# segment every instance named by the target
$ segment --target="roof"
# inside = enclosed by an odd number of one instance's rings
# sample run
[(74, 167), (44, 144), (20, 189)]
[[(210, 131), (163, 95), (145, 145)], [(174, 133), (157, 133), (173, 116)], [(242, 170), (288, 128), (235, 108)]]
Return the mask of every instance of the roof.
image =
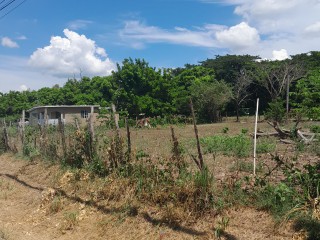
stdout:
[(46, 106), (37, 106), (32, 108), (28, 110), (27, 111), (27, 112), (31, 112), (38, 109), (45, 108), (52, 108), (50, 109), (55, 108), (82, 108), (80, 107), (87, 108), (89, 107), (92, 108), (90, 107), (99, 108), (101, 107), (98, 105), (48, 105)]

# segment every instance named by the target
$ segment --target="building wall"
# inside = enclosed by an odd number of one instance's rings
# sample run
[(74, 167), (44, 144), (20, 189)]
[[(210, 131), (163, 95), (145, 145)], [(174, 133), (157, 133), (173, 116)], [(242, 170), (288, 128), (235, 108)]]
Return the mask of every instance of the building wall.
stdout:
[[(77, 119), (81, 125), (86, 124), (88, 118), (90, 114), (91, 108), (90, 106), (86, 107), (65, 107), (47, 108), (47, 110), (48, 120), (53, 119), (57, 119), (57, 118), (61, 113), (61, 118), (63, 119), (65, 123), (75, 123), (75, 119)], [(37, 125), (39, 121), (39, 117), (41, 122), (44, 122), (45, 118), (44, 114), (46, 109), (41, 107), (36, 109), (31, 112), (30, 111), (30, 115), (29, 120), (31, 125)], [(95, 122), (98, 115), (98, 113), (93, 113), (93, 121)]]

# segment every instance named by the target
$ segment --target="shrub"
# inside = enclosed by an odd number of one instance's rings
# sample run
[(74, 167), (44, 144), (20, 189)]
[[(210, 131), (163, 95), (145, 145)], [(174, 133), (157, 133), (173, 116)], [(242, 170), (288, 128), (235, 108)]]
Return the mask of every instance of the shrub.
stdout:
[(238, 134), (240, 135), (232, 136), (212, 136), (199, 139), (202, 145), (205, 153), (223, 153), (224, 155), (240, 157), (245, 157), (249, 156), (251, 145), (251, 140), (247, 137), (242, 134)]
[(269, 120), (274, 121), (281, 123), (283, 120), (285, 116), (285, 112), (286, 112), (284, 105), (284, 101), (280, 99), (275, 99), (277, 100), (274, 100), (268, 104), (268, 108), (265, 113), (265, 118)]

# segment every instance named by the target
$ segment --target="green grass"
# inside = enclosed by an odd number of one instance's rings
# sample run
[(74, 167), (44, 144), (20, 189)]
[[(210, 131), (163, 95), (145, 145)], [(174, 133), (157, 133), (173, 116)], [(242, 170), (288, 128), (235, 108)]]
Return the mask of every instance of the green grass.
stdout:
[(259, 138), (257, 142), (257, 146), (256, 153), (260, 154), (263, 153), (267, 153), (274, 152), (276, 148), (276, 139), (274, 138)]
[(242, 134), (238, 134), (240, 135), (232, 136), (218, 136), (220, 135), (206, 137), (200, 139), (201, 144), (203, 148), (204, 153), (215, 153), (213, 154), (221, 153), (224, 155), (230, 156), (241, 157), (248, 157), (250, 154), (251, 148), (252, 143), (250, 138)]

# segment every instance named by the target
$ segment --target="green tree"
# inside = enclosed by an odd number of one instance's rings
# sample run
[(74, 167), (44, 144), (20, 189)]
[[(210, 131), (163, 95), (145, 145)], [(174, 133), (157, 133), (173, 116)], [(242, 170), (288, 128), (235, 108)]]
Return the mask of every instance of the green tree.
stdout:
[(301, 113), (311, 119), (320, 119), (320, 70), (314, 70), (309, 73), (305, 78), (300, 79), (297, 83), (295, 87), (295, 91), (290, 94), (293, 96), (293, 103), (295, 110)]
[(207, 122), (216, 122), (220, 120), (221, 111), (223, 111), (227, 103), (231, 100), (232, 96), (232, 88), (227, 84), (223, 81), (215, 80), (211, 82), (199, 82), (192, 85), (190, 89), (194, 104), (200, 121)]

